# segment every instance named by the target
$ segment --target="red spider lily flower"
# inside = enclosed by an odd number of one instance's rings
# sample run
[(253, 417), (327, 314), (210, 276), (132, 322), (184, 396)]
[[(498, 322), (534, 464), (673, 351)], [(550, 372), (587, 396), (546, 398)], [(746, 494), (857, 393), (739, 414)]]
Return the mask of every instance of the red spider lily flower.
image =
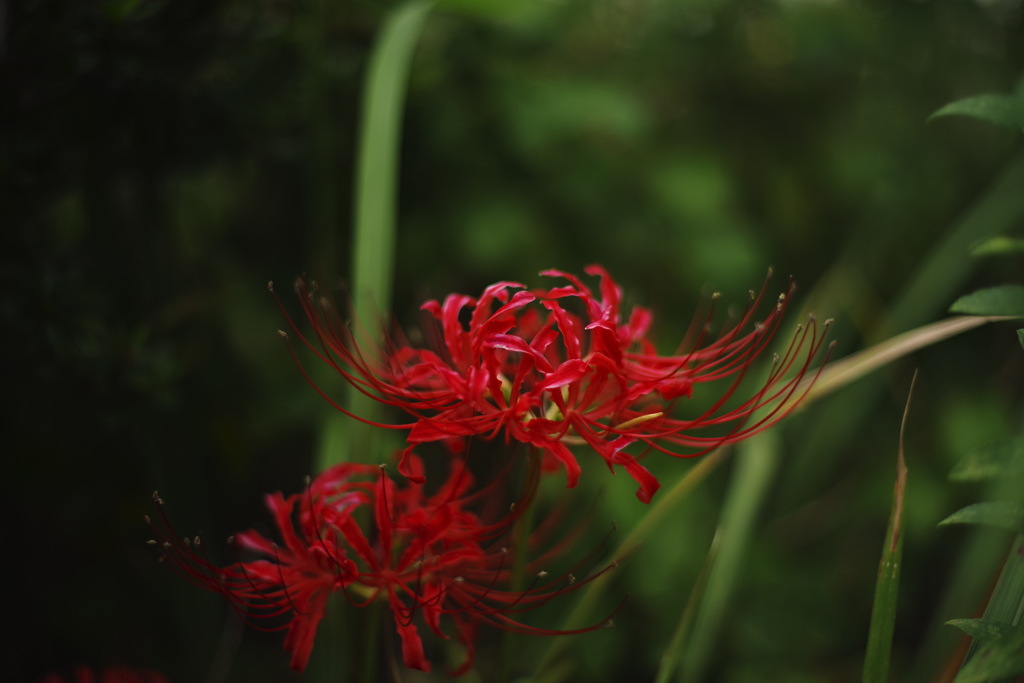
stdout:
[(80, 666), (75, 669), (74, 677), (64, 677), (57, 674), (49, 674), (38, 683), (167, 683), (167, 679), (161, 674), (149, 671), (120, 666), (108, 668), (97, 672), (85, 666)]
[[(765, 296), (767, 283), (751, 300), (735, 324), (712, 340), (703, 325), (693, 341), (672, 355), (659, 355), (646, 336), (654, 316), (638, 306), (623, 317), (622, 291), (606, 271), (595, 264), (584, 271), (601, 279), (598, 294), (572, 274), (548, 269), (540, 274), (569, 282), (546, 290), (529, 290), (516, 282), (500, 282), (486, 288), (479, 298), (458, 294), (422, 305), (438, 323), (435, 349), (415, 347), (393, 339), (373, 353), (358, 346), (349, 327), (315, 287), (300, 278), (295, 287), (315, 335), (306, 338), (288, 318), (302, 342), (359, 390), (381, 402), (402, 409), (415, 419), (409, 424), (379, 426), (408, 429), (409, 450), (419, 444), (436, 441), (456, 442), (470, 436), (490, 438), (504, 432), (505, 438), (537, 447), (565, 469), (569, 488), (576, 485), (582, 469), (568, 446), (587, 445), (600, 455), (613, 472), (619, 464), (639, 483), (638, 498), (648, 503), (659, 487), (658, 479), (624, 449), (636, 443), (678, 457), (692, 457), (748, 437), (778, 422), (796, 406), (810, 382), (802, 382), (823, 344), (828, 322), (821, 328), (813, 317), (796, 331), (785, 354), (775, 357), (767, 379), (751, 394), (736, 400), (739, 387), (756, 360), (769, 348), (783, 318), (793, 286), (758, 320), (756, 315)], [(732, 381), (705, 412), (688, 420), (672, 416), (676, 400), (692, 397), (698, 385), (719, 380)], [(311, 384), (339, 410), (361, 420), (336, 403), (306, 375)], [(411, 475), (403, 461), (399, 470)]]
[[(455, 463), (445, 483), (431, 496), (415, 480), (400, 488), (376, 466), (344, 463), (316, 476), (305, 493), (284, 497), (279, 493), (266, 496), (284, 545), (280, 545), (253, 530), (234, 536), (235, 545), (263, 557), (219, 567), (203, 554), (199, 538), (181, 540), (174, 532), (160, 504), (162, 525), (148, 520), (162, 540), (152, 541), (184, 576), (201, 587), (221, 593), (251, 623), (269, 621), (265, 629), (288, 629), (284, 646), (291, 654), (291, 667), (302, 672), (308, 661), (318, 625), (331, 595), (339, 591), (354, 606), (365, 606), (379, 599), (388, 601), (407, 667), (428, 671), (430, 667), (416, 623), (424, 624), (437, 636), (446, 640), (445, 623), (452, 623), (457, 638), (466, 648), (467, 660), (454, 674), (462, 674), (473, 666), (475, 634), (482, 624), (513, 631), (549, 635), (592, 630), (605, 626), (607, 621), (576, 631), (558, 631), (528, 626), (514, 616), (588, 583), (615, 564), (577, 582), (572, 572), (553, 577), (536, 569), (538, 563), (553, 561), (565, 545), (555, 547), (525, 566), (536, 577), (526, 589), (512, 589), (515, 548), (510, 533), (531, 499), (537, 476), (533, 476), (528, 495), (495, 515), (492, 507), (504, 478), (474, 492), (474, 480), (462, 462)], [(365, 532), (354, 512), (367, 505), (372, 514), (372, 533)], [(423, 462), (414, 454), (407, 458), (408, 467), (423, 478)], [(539, 529), (530, 537), (530, 547), (546, 539), (551, 529)], [(473, 510), (487, 507), (486, 514)]]

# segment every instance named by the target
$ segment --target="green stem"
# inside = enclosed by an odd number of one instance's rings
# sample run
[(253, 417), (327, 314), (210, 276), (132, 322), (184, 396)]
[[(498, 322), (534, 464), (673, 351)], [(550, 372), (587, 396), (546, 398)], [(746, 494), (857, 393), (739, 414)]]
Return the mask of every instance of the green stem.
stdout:
[[(516, 525), (514, 549), (515, 555), (512, 569), (510, 590), (514, 593), (522, 590), (526, 584), (525, 569), (530, 549), (530, 544), (536, 507), (536, 498), (528, 502)], [(507, 629), (502, 635), (498, 660), (498, 666), (494, 679), (497, 683), (512, 680), (513, 663), (518, 650), (519, 634)], [(537, 448), (531, 448), (527, 457), (531, 459), (530, 467), (540, 467), (541, 453)], [(527, 481), (524, 486), (533, 486), (531, 482)]]
[[(613, 560), (622, 557), (637, 547), (649, 534), (651, 529), (660, 522), (681, 503), (692, 490), (709, 475), (726, 459), (729, 450), (720, 448), (698, 461), (694, 467), (674, 486), (657, 499), (648, 512), (616, 549), (612, 556)], [(567, 630), (586, 626), (597, 604), (611, 581), (613, 572), (606, 572), (590, 583), (584, 590), (583, 595), (561, 628)], [(551, 671), (570, 643), (567, 638), (553, 638), (543, 658), (537, 668), (538, 675)]]
[[(379, 327), (391, 305), (395, 243), (397, 195), (402, 112), (414, 48), (433, 2), (426, 0), (414, 0), (401, 5), (387, 16), (371, 54), (364, 93), (358, 144), (351, 271), (351, 292), (356, 342), (365, 348), (374, 349), (379, 342)], [(377, 435), (380, 429), (352, 420), (344, 420), (347, 438), (341, 441), (344, 447), (319, 452), (317, 463), (319, 472), (343, 460), (380, 461), (383, 457)], [(351, 387), (346, 401), (350, 410), (368, 420), (376, 420), (380, 412), (380, 404)], [(329, 425), (324, 428), (330, 431), (337, 428)], [(333, 415), (334, 420), (345, 419), (338, 415)]]
[(669, 655), (670, 666), (682, 665), (681, 680), (690, 681), (701, 680), (710, 660), (710, 655), (722, 623), (756, 525), (757, 515), (772, 483), (780, 458), (776, 431), (767, 431), (740, 444), (734, 477), (728, 491), (720, 524), (716, 533), (718, 549), (711, 557), (707, 585), (701, 596), (688, 646), (677, 650)]
[[(358, 142), (351, 275), (351, 286), (357, 341), (370, 350), (379, 342), (377, 326), (390, 306), (394, 265), (395, 224), (402, 108), (414, 48), (432, 2), (415, 0), (399, 6), (385, 18), (371, 55), (363, 98), (363, 107)], [(321, 472), (339, 462), (385, 458), (375, 437), (377, 429), (334, 413), (323, 423), (319, 448), (315, 458), (315, 471)], [(345, 662), (340, 656), (339, 643), (350, 642), (338, 632), (342, 624), (336, 599), (330, 603), (321, 627), (319, 653), (311, 680), (334, 683), (341, 681)], [(381, 608), (372, 604), (369, 614), (363, 614), (366, 644), (359, 656), (362, 663), (360, 675), (363, 681), (376, 680)], [(352, 412), (374, 421), (380, 408), (376, 402), (353, 389), (346, 401)], [(332, 217), (324, 202), (318, 202), (316, 214), (324, 221)], [(332, 263), (336, 256), (333, 252), (324, 255), (325, 263)]]

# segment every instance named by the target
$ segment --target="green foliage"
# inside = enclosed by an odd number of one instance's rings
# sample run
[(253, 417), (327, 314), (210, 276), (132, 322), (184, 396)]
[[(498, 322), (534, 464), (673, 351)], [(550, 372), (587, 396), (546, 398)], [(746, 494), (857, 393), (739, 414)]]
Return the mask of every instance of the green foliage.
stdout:
[(965, 116), (1011, 128), (1024, 130), (1024, 80), (1022, 80), (1012, 94), (990, 94), (980, 95), (964, 99), (945, 105), (930, 116), (929, 120), (941, 117), (957, 115)]
[(957, 524), (980, 524), (1007, 529), (1013, 531), (1024, 531), (1024, 504), (1006, 501), (978, 503), (964, 508), (952, 514), (940, 522), (940, 525)]
[(953, 313), (972, 315), (1001, 315), (1019, 317), (1024, 317), (1024, 285), (1004, 285), (977, 291), (959, 298), (952, 304), (949, 310)]
[(993, 481), (996, 485), (993, 493), (1001, 499), (974, 504), (957, 511), (939, 524), (975, 524), (1016, 531), (1016, 537), (1005, 559), (999, 579), (987, 605), (982, 619), (957, 619), (946, 622), (963, 630), (974, 639), (955, 683), (997, 681), (1024, 672), (1024, 532), (1024, 439), (1018, 439), (972, 453), (958, 463), (951, 474), (951, 479), (962, 481)]
[(971, 255), (977, 257), (998, 255), (996, 256), (1024, 253), (1024, 240), (1003, 236), (998, 236), (983, 241), (973, 246), (970, 251)]
[(964, 619), (949, 622), (962, 629), (982, 644), (977, 652), (954, 679), (954, 683), (982, 683), (1007, 679), (1024, 674), (1024, 627), (1008, 625), (981, 619), (975, 620)]

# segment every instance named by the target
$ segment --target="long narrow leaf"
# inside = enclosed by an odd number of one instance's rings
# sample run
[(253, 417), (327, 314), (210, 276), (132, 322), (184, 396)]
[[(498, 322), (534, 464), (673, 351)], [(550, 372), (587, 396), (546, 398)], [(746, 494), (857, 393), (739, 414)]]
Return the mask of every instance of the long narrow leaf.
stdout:
[[(1004, 317), (960, 317), (945, 320), (913, 330), (826, 366), (816, 383), (807, 391), (802, 407), (861, 378), (879, 368), (912, 352), (992, 321), (1004, 320)], [(655, 525), (671, 513), (697, 483), (701, 482), (725, 457), (727, 449), (720, 449), (705, 457), (673, 488), (659, 495), (646, 516), (617, 548), (615, 557), (621, 557), (641, 543)], [(565, 629), (579, 628), (586, 624), (613, 574), (606, 573), (588, 585), (575, 609), (563, 623)], [(537, 677), (543, 676), (545, 681), (562, 680), (551, 675), (557, 665), (558, 660), (570, 645), (569, 639), (551, 639), (548, 650), (537, 670)]]
[[(364, 90), (356, 178), (351, 276), (351, 289), (357, 340), (369, 347), (379, 342), (377, 331), (386, 312), (390, 308), (394, 265), (395, 225), (402, 109), (415, 45), (433, 2), (425, 0), (414, 0), (401, 5), (390, 14), (383, 25), (371, 56)], [(375, 437), (379, 431), (357, 422), (335, 415), (324, 424), (317, 461), (319, 471), (339, 462), (359, 458), (382, 459)], [(353, 387), (349, 392), (347, 402), (351, 412), (375, 421), (380, 405)]]
[(866, 683), (885, 683), (888, 675), (896, 614), (903, 541), (902, 526), (904, 499), (908, 473), (904, 453), (904, 433), (916, 376), (915, 372), (905, 408), (900, 431), (897, 461), (897, 468), (892, 507), (878, 572), (862, 680)]
[[(384, 313), (389, 309), (394, 266), (395, 217), (402, 108), (414, 47), (432, 3), (416, 0), (399, 6), (389, 14), (382, 27), (372, 53), (364, 91), (356, 179), (351, 277), (351, 294), (359, 342), (369, 346), (377, 342), (376, 331)], [(336, 463), (353, 460), (357, 454), (362, 458), (383, 459), (382, 454), (374, 450), (376, 430), (333, 412), (323, 423), (315, 461), (316, 471), (323, 471)], [(362, 618), (362, 681), (374, 680), (379, 617), (380, 609), (373, 609)], [(328, 645), (318, 649), (309, 672), (310, 679), (324, 682), (341, 680), (341, 672), (348, 663), (339, 656), (340, 648)], [(379, 404), (352, 388), (347, 399), (349, 410), (374, 421)], [(322, 640), (338, 642), (342, 618), (337, 609), (330, 609), (320, 627), (335, 638), (321, 636)]]
[[(965, 316), (946, 319), (920, 327), (898, 335), (871, 347), (829, 364), (809, 389), (803, 403), (805, 405), (834, 391), (887, 364), (916, 351), (987, 323), (1010, 319), (1004, 316)], [(805, 383), (810, 383), (811, 379), (806, 379)], [(795, 395), (801, 395), (798, 390)]]
[(950, 515), (939, 523), (940, 525), (957, 524), (976, 524), (992, 526), (1020, 532), (1024, 532), (1024, 504), (1010, 501), (994, 501), (974, 504), (960, 510)]
[(757, 514), (767, 494), (780, 458), (776, 431), (767, 431), (740, 444), (734, 481), (730, 485), (720, 524), (716, 534), (718, 541), (718, 552), (709, 571), (707, 584), (703, 593), (687, 647), (674, 653), (676, 660), (670, 666), (681, 664), (679, 681), (702, 681), (737, 582), (756, 526)]

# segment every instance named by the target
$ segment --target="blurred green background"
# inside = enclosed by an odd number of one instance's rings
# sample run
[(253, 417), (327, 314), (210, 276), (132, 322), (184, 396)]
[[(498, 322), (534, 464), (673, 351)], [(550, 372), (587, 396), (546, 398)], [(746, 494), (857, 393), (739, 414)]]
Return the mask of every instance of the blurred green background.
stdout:
[[(6, 680), (30, 681), (77, 663), (152, 666), (176, 681), (291, 681), (279, 634), (261, 634), (232, 621), (222, 601), (175, 578), (145, 544), (151, 490), (160, 490), (179, 529), (213, 545), (239, 529), (266, 526), (262, 492), (301, 489), (328, 409), (302, 379), (275, 331), (285, 324), (265, 284), (276, 279), (287, 306), (292, 278), (307, 270), (345, 292), (362, 79), (372, 42), (392, 3), (259, 0), (41, 0), (0, 3), (0, 313), (4, 396), (3, 507), (10, 635), (1, 644)], [(971, 258), (966, 247), (987, 235), (1024, 233), (1024, 174), (1020, 134), (966, 119), (924, 120), (942, 104), (982, 92), (1010, 92), (1024, 73), (1024, 11), (1019, 0), (944, 0), (893, 2), (702, 0), (446, 0), (430, 14), (413, 61), (402, 140), (394, 312), (400, 322), (415, 325), (419, 301), (507, 279), (539, 285), (538, 270), (601, 263), (624, 285), (629, 302), (654, 308), (663, 350), (673, 349), (698, 305), (714, 290), (738, 305), (773, 266), (779, 291), (792, 273), (801, 305), (834, 319), (837, 357), (942, 316), (955, 297), (981, 286), (1022, 280), (1023, 257)], [(893, 663), (898, 680), (934, 680), (953, 657), (958, 635), (942, 620), (976, 615), (1007, 539), (992, 533), (934, 526), (983, 491), (945, 479), (952, 464), (970, 450), (1020, 432), (1024, 363), (1012, 326), (979, 329), (916, 355), (810, 408), (780, 430), (785, 454), (724, 627), (714, 641), (708, 681), (842, 681), (859, 679), (878, 557), (889, 509), (900, 417), (913, 368), (921, 372), (906, 441), (909, 476), (904, 573)], [(613, 628), (573, 639), (578, 680), (650, 680), (700, 569), (729, 479), (728, 467), (716, 473), (620, 570), (613, 593), (633, 595)], [(628, 527), (643, 514), (628, 479), (597, 475), (585, 486), (603, 488), (601, 515)], [(693, 465), (681, 460), (659, 464), (670, 481)]]

